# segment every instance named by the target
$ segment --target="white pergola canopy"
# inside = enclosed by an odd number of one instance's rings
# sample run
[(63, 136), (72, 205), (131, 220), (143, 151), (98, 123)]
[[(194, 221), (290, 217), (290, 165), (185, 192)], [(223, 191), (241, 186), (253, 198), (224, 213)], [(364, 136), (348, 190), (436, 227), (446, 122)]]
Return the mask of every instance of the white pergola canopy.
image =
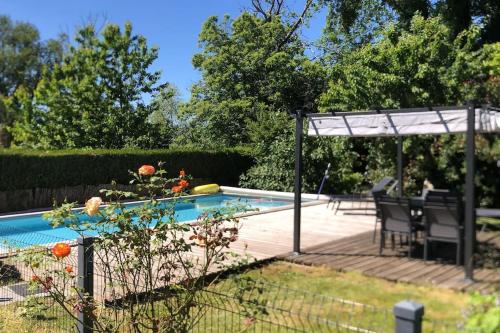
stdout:
[[(309, 125), (308, 132), (308, 136), (351, 136), (355, 137), (378, 136), (400, 136), (411, 135), (465, 133), (467, 130), (467, 109), (444, 110), (426, 111), (381, 113), (365, 112), (342, 114), (316, 114), (308, 116)], [(493, 132), (500, 131), (500, 113), (490, 109), (485, 109), (475, 108), (475, 131), (480, 132)]]

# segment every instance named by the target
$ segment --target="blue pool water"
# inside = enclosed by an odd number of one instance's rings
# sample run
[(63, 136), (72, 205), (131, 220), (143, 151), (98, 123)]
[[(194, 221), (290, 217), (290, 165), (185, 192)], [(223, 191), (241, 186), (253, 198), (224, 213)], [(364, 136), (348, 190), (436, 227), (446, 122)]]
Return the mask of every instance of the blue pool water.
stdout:
[[(7, 246), (24, 247), (75, 239), (79, 236), (77, 232), (65, 227), (54, 228), (49, 225), (48, 221), (42, 218), (42, 214), (29, 215), (0, 218), (0, 249)], [(252, 197), (221, 194), (216, 194), (183, 200), (175, 205), (175, 217), (178, 222), (183, 222), (196, 220), (204, 211), (232, 206), (236, 204), (239, 208), (244, 206), (250, 209), (266, 210), (272, 208), (291, 204), (293, 202), (282, 199), (275, 199), (267, 197)], [(131, 208), (135, 204), (130, 204)]]

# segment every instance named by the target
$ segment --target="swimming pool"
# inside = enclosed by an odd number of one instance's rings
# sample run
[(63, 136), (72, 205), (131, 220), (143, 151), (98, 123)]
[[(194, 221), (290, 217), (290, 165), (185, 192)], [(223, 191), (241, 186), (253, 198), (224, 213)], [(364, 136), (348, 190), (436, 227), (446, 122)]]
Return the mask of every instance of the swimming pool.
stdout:
[[(0, 217), (0, 248), (11, 247), (16, 247), (21, 248), (35, 245), (48, 244), (62, 241), (75, 240), (79, 235), (77, 232), (65, 227), (52, 228), (46, 220), (42, 218), (42, 213), (35, 214), (26, 214), (15, 216)], [(244, 196), (240, 195), (216, 194), (187, 198), (175, 204), (175, 217), (178, 222), (184, 222), (196, 220), (204, 211), (221, 208), (228, 207), (232, 205), (245, 206), (252, 209), (261, 211), (292, 204), (291, 200), (281, 198)], [(140, 205), (140, 203), (132, 203), (126, 205), (132, 207)]]

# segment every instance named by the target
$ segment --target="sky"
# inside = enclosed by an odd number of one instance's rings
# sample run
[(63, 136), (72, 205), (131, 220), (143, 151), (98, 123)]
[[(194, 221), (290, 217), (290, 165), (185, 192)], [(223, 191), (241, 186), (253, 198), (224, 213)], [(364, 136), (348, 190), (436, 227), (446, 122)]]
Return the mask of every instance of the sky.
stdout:
[[(0, 14), (7, 15), (15, 21), (23, 21), (32, 23), (39, 29), (42, 39), (54, 38), (62, 32), (74, 37), (75, 27), (90, 21), (96, 21), (98, 26), (104, 22), (110, 22), (122, 25), (127, 21), (131, 22), (135, 32), (146, 37), (149, 44), (159, 47), (159, 56), (152, 69), (160, 69), (162, 73), (162, 83), (167, 81), (176, 85), (180, 91), (181, 97), (184, 101), (189, 98), (189, 89), (191, 85), (201, 78), (198, 71), (194, 69), (191, 63), (192, 56), (199, 51), (197, 41), (203, 22), (211, 15), (221, 16), (228, 14), (233, 17), (238, 16), (241, 11), (250, 7), (251, 0), (98, 0), (0, 0)], [(320, 34), (324, 24), (324, 16), (318, 14), (303, 32), (303, 36), (308, 39), (316, 39)], [(288, 0), (289, 6), (293, 8), (301, 8), (306, 0)]]

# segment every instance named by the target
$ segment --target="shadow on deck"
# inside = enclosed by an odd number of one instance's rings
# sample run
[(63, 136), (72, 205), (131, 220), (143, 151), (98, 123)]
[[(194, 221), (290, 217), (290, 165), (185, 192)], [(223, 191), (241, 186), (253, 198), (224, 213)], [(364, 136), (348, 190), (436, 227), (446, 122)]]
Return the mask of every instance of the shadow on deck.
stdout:
[(481, 291), (500, 286), (500, 271), (499, 267), (500, 255), (500, 233), (478, 233), (478, 258), (474, 276), (474, 282), (464, 280), (463, 266), (456, 266), (453, 261), (455, 250), (453, 245), (444, 244), (439, 246), (432, 252), (440, 254), (425, 262), (422, 258), (422, 246), (418, 246), (410, 259), (407, 256), (407, 246), (399, 243), (399, 237), (396, 237), (396, 245), (393, 251), (388, 240), (382, 256), (378, 256), (379, 242), (372, 243), (372, 232), (366, 232), (357, 235), (321, 244), (304, 249), (300, 255), (289, 253), (279, 256), (278, 258), (295, 263), (309, 265), (321, 265), (340, 271), (357, 271), (367, 276), (371, 276), (397, 282), (402, 282), (418, 284), (427, 284), (464, 291), (477, 290)]

